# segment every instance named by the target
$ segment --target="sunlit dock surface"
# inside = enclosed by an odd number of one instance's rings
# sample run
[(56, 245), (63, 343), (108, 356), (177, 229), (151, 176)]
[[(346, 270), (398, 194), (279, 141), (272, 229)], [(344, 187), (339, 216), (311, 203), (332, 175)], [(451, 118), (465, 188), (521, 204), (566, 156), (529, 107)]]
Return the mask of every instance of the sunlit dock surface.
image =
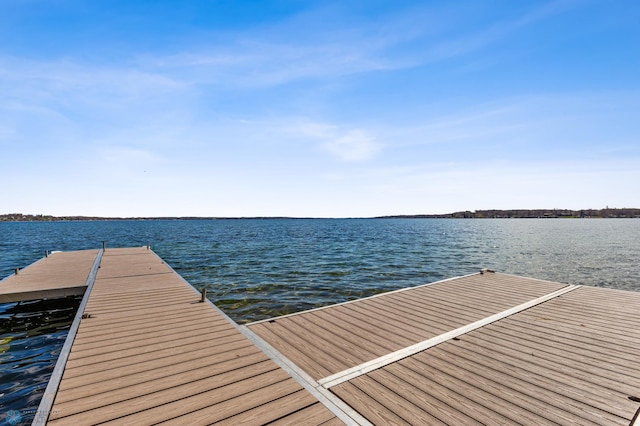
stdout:
[(209, 302), (201, 303), (199, 294), (147, 247), (67, 253), (79, 259), (78, 271), (66, 265), (70, 274), (84, 274), (88, 289), (68, 339), (35, 420), (34, 424), (216, 424), (435, 424), (555, 424), (640, 425), (636, 418), (640, 402), (640, 293), (563, 284), (496, 273), (489, 271), (383, 294), (364, 299), (239, 326)]
[(17, 302), (15, 301), (63, 297), (84, 294), (87, 284), (87, 280), (96, 260), (98, 250), (85, 250), (61, 253), (55, 252), (21, 270), (17, 270), (15, 274), (0, 281), (0, 303)]
[[(317, 425), (342, 424), (329, 410), (242, 334), (235, 324), (208, 302), (200, 303), (201, 296), (156, 255), (145, 248), (107, 249), (102, 256), (99, 269), (86, 304), (82, 308), (82, 316), (58, 388), (48, 388), (35, 420), (36, 424), (153, 424), (162, 422), (183, 425), (208, 424), (216, 422), (231, 424), (280, 422), (294, 424), (302, 423)], [(47, 397), (54, 403), (47, 408)]]
[(640, 293), (567, 285), (488, 272), (386, 294), (340, 305), (255, 323), (248, 327), (309, 376), (308, 380), (316, 386), (331, 391), (374, 424), (560, 424), (629, 425), (640, 406), (640, 399), (633, 401), (640, 393)]

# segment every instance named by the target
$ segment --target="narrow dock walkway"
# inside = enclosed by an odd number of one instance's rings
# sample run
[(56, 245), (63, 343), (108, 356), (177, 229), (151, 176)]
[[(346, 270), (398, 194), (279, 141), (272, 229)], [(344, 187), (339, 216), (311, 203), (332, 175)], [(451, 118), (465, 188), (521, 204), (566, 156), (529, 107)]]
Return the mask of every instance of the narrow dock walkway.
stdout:
[(200, 304), (200, 295), (149, 249), (143, 248), (128, 249), (107, 249), (102, 256), (100, 267), (87, 302), (59, 386), (55, 391), (47, 423), (51, 425), (111, 424), (136, 425), (161, 423), (181, 425), (250, 423), (257, 424), (277, 423), (320, 425), (343, 424), (337, 417), (242, 334), (234, 323), (208, 302)]

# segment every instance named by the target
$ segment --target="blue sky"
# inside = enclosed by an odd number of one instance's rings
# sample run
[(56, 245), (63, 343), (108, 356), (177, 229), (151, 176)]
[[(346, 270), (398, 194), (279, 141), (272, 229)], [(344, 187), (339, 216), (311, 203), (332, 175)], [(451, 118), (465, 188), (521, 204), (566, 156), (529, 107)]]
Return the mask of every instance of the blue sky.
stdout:
[(0, 0), (0, 213), (119, 216), (246, 216), (365, 217), (381, 215), (435, 213), (483, 209), (640, 207), (640, 3), (633, 1), (564, 0), (552, 1), (236, 1)]

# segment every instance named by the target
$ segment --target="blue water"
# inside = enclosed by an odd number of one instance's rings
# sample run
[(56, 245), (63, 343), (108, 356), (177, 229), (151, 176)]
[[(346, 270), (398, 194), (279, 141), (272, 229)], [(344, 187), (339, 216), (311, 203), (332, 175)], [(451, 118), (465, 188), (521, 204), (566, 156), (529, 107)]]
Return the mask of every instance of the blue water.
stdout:
[(24, 267), (44, 256), (44, 250), (75, 250), (101, 247), (103, 240), (110, 247), (142, 246), (147, 244), (197, 288), (207, 287), (209, 297), (237, 321), (242, 322), (365, 296), (375, 293), (474, 272), (484, 267), (503, 272), (568, 283), (636, 290), (640, 290), (640, 219), (548, 219), (492, 220), (414, 219), (284, 220), (130, 221), (44, 223), (0, 223), (0, 276), (7, 276), (17, 267)]
[(31, 422), (66, 337), (67, 333), (82, 297), (70, 297), (55, 300), (41, 300), (18, 303), (0, 304), (0, 420), (10, 410), (16, 410), (19, 414), (15, 417), (22, 418), (20, 424)]
[[(9, 276), (16, 267), (22, 268), (44, 256), (45, 250), (74, 250), (100, 248), (104, 240), (108, 248), (148, 245), (196, 288), (206, 287), (209, 298), (238, 322), (246, 322), (367, 296), (381, 292), (475, 272), (485, 267), (502, 272), (568, 283), (640, 291), (640, 219), (514, 219), (508, 220), (394, 219), (244, 220), (196, 220), (27, 223), (0, 223), (0, 277)], [(22, 332), (47, 341), (48, 352), (54, 355), (63, 341), (64, 325), (57, 319), (57, 332)], [(19, 382), (29, 383), (19, 392), (36, 394), (46, 388), (47, 374), (37, 370), (34, 378), (20, 378)], [(0, 349), (0, 379), (7, 380), (5, 359), (24, 342), (17, 337)], [(16, 409), (35, 409), (33, 401), (25, 406), (8, 405)], [(0, 313), (13, 307), (0, 304)], [(2, 407), (8, 399), (5, 395), (0, 397)], [(66, 308), (55, 307), (56, 316)], [(39, 315), (50, 315), (45, 307)], [(73, 315), (69, 314), (67, 320), (70, 325)]]

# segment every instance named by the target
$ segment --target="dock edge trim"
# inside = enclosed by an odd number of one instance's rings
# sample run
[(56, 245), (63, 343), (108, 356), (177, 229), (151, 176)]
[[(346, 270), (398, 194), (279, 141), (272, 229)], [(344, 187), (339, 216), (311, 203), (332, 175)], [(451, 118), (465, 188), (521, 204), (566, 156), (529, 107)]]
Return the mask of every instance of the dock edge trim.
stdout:
[(76, 315), (67, 335), (66, 339), (46, 388), (32, 422), (32, 426), (40, 426), (46, 424), (51, 413), (53, 405), (69, 356), (76, 335), (87, 303), (93, 286), (95, 282), (98, 271), (104, 251), (100, 248), (95, 259), (86, 281), (86, 289), (82, 300), (77, 310)]
[(240, 331), (256, 346), (261, 350), (279, 366), (284, 370), (295, 380), (300, 384), (321, 403), (347, 425), (369, 426), (373, 424), (349, 405), (330, 391), (322, 386), (310, 376), (259, 336), (254, 333), (246, 327), (239, 326)]
[[(206, 303), (210, 306), (252, 343), (257, 347), (313, 396), (339, 419), (349, 426), (374, 426), (369, 421), (347, 404), (328, 390), (324, 388), (293, 363), (281, 354), (273, 347), (246, 327), (238, 324), (211, 301), (207, 298)], [(159, 259), (198, 295), (202, 294), (198, 290), (181, 275), (175, 271), (171, 265), (149, 248), (150, 251)]]

